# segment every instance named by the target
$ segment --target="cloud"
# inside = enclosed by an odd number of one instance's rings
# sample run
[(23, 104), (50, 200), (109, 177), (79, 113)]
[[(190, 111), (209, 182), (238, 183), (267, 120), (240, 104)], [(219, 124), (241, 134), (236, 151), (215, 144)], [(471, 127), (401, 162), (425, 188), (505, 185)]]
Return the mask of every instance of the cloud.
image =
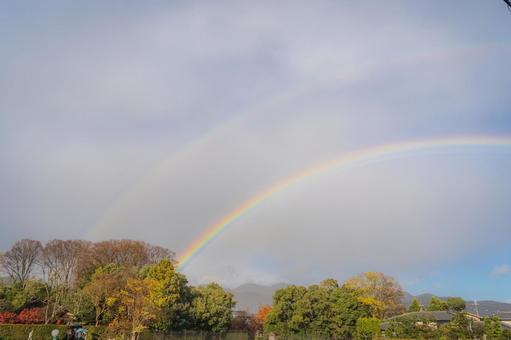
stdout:
[[(501, 63), (509, 56), (508, 13), (490, 5), (474, 2), (462, 7), (439, 1), (426, 5), (404, 1), (381, 5), (346, 2), (295, 2), (291, 4), (261, 2), (167, 5), (108, 8), (92, 3), (85, 9), (78, 5), (27, 13), (15, 8), (7, 24), (13, 33), (0, 48), (8, 68), (0, 80), (0, 167), (2, 248), (19, 238), (140, 238), (182, 252), (200, 233), (246, 199), (288, 175), (351, 150), (408, 139), (452, 135), (510, 133), (511, 123), (506, 113), (510, 105), (511, 71)], [(382, 270), (413, 277), (471, 254), (474, 247), (499, 246), (511, 236), (506, 223), (511, 216), (505, 203), (511, 198), (510, 159), (497, 152), (420, 155), (344, 172), (332, 171), (304, 181), (275, 196), (243, 216), (192, 261), (186, 272), (194, 283), (214, 279), (231, 286), (245, 281), (266, 282), (290, 281), (309, 282), (328, 276), (342, 277), (364, 270)]]
[(491, 271), (491, 275), (497, 277), (503, 277), (507, 276), (511, 274), (511, 266), (507, 264), (504, 264), (497, 266)]

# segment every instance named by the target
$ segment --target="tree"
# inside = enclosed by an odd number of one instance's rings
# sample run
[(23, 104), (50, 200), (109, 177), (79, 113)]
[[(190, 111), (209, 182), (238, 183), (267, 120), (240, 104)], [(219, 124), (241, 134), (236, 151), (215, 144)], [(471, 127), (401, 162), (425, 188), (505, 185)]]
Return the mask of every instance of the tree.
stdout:
[(414, 298), (412, 301), (412, 302), (408, 309), (409, 312), (419, 312), (421, 309), (421, 305), (417, 298)]
[(360, 300), (372, 307), (372, 314), (381, 319), (400, 313), (404, 311), (404, 307), (402, 304), (402, 298), (404, 294), (402, 289), (398, 282), (393, 278), (382, 273), (378, 272), (366, 272), (348, 279), (344, 284), (344, 286), (357, 292)]
[(467, 317), (466, 313), (460, 312), (462, 313), (456, 313), (450, 322), (442, 327), (440, 330), (442, 334), (446, 337), (450, 339), (468, 339), (476, 337), (474, 324), (472, 319)]
[(207, 285), (198, 287), (193, 290), (194, 297), (192, 302), (191, 311), (195, 326), (200, 330), (217, 332), (219, 333), (227, 331), (231, 322), (232, 316), (232, 309), (235, 305), (233, 298), (233, 294), (226, 291), (216, 283), (211, 283)]
[(24, 289), (27, 280), (28, 280), (32, 272), (42, 248), (41, 242), (27, 239), (23, 239), (14, 243), (10, 250), (0, 256), (0, 262), (3, 270), (10, 276), (14, 283), (21, 285)]
[(318, 285), (312, 285), (307, 288), (300, 286), (291, 286), (275, 291), (272, 310), (267, 314), (264, 328), (266, 332), (274, 332), (284, 337), (298, 335), (308, 337), (315, 337), (339, 339), (352, 337), (355, 331), (356, 322), (359, 318), (369, 316), (369, 307), (361, 302), (353, 291), (345, 287), (340, 287), (335, 280), (330, 279), (324, 281)]
[(154, 288), (151, 293), (153, 300), (161, 311), (160, 315), (155, 321), (153, 328), (162, 331), (166, 331), (183, 329), (190, 326), (188, 315), (192, 297), (190, 288), (187, 284), (187, 280), (185, 276), (175, 271), (173, 263), (168, 259), (162, 259), (161, 261), (148, 267), (146, 276), (155, 281)]
[(501, 339), (503, 335), (503, 331), (501, 321), (498, 317), (494, 317), (490, 318), (488, 317), (483, 318), (484, 324), (484, 334), (491, 340)]
[(450, 308), (449, 307), (446, 301), (444, 301), (435, 296), (432, 296), (428, 306), (428, 310), (431, 311), (446, 311)]
[(307, 290), (306, 288), (302, 286), (290, 285), (275, 292), (273, 296), (273, 306), (271, 312), (268, 313), (265, 325), (265, 330), (269, 332), (274, 332), (281, 335), (286, 335), (296, 333), (301, 330), (302, 323), (299, 316), (295, 316), (299, 301), (302, 300)]
[(355, 338), (359, 340), (370, 340), (376, 337), (380, 334), (380, 328), (381, 320), (377, 318), (373, 317), (362, 317), (357, 320), (356, 325)]
[(447, 306), (447, 308), (449, 311), (456, 312), (458, 313), (463, 311), (466, 307), (466, 303), (465, 302), (462, 298), (458, 297), (449, 297), (446, 302)]
[(255, 319), (259, 329), (263, 329), (262, 328), (265, 323), (267, 319), (268, 314), (272, 311), (272, 306), (268, 305), (262, 305), (264, 306), (260, 306), (258, 311), (255, 316)]
[(84, 294), (89, 300), (94, 307), (95, 315), (95, 325), (98, 326), (100, 322), (101, 318), (112, 304), (113, 299), (115, 299), (117, 294), (124, 286), (126, 282), (127, 276), (126, 270), (124, 268), (113, 265), (108, 265), (110, 266), (101, 267), (97, 269), (90, 282), (82, 290)]
[(118, 312), (116, 320), (119, 324), (124, 326), (129, 332), (132, 340), (137, 340), (141, 332), (147, 328), (152, 320), (156, 319), (158, 311), (158, 307), (151, 298), (151, 292), (155, 289), (156, 283), (153, 279), (147, 278), (143, 279), (135, 278), (128, 278), (125, 287), (120, 291)]
[(83, 286), (91, 277), (97, 268), (112, 264), (129, 268), (135, 268), (140, 269), (145, 266), (156, 263), (163, 259), (168, 259), (173, 261), (174, 257), (174, 253), (167, 249), (160, 247), (151, 245), (142, 241), (128, 240), (112, 240), (99, 242), (91, 244), (80, 256), (78, 265), (79, 271), (78, 282)]
[(79, 256), (86, 245), (86, 242), (75, 240), (57, 240), (55, 239), (45, 244), (43, 249), (40, 264), (41, 269), (46, 286), (46, 301), (45, 322), (47, 323), (51, 320), (55, 320), (58, 314), (65, 312), (65, 308), (64, 303), (75, 283), (77, 266)]

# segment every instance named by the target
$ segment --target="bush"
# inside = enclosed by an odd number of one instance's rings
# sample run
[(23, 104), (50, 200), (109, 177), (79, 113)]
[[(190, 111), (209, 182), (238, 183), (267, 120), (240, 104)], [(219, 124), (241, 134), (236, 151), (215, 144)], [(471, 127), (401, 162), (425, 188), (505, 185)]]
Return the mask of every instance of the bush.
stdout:
[(17, 317), (16, 314), (8, 311), (6, 311), (0, 313), (0, 324), (10, 323), (14, 323), (15, 322)]
[(40, 324), (44, 323), (44, 318), (42, 314), (42, 310), (39, 308), (33, 308), (29, 309), (25, 309), (20, 312), (17, 317), (17, 323), (26, 324)]
[(378, 318), (372, 317), (362, 317), (357, 320), (356, 325), (355, 338), (359, 340), (368, 340), (372, 339), (376, 337), (381, 334), (380, 327), (381, 322)]

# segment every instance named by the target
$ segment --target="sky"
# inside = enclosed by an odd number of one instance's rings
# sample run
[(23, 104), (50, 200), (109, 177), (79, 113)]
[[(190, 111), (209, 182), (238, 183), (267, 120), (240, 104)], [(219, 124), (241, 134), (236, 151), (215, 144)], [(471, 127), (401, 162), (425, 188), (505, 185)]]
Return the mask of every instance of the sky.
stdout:
[[(88, 1), (9, 1), (0, 3), (0, 247), (4, 251), (17, 239), (139, 239), (172, 249), (179, 255), (208, 227), (252, 196), (293, 173), (354, 150), (395, 142), (463, 136), (511, 136), (511, 13), (502, 1), (276, 1)], [(282, 282), (309, 284), (330, 276), (341, 281), (362, 271), (375, 270), (394, 275), (408, 292), (461, 296), (467, 299), (511, 300), (511, 208), (511, 151), (491, 149), (412, 154), (348, 171), (331, 170), (300, 182), (275, 195), (239, 218), (190, 262), (184, 271), (192, 283), (216, 281), (230, 288), (248, 282), (267, 284)]]

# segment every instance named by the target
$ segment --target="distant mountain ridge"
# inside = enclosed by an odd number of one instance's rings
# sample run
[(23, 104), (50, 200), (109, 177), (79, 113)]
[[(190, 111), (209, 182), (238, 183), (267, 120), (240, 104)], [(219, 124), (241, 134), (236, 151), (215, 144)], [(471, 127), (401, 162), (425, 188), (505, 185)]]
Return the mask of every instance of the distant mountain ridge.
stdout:
[[(290, 284), (280, 283), (274, 285), (268, 286), (251, 283), (247, 283), (230, 290), (232, 292), (237, 303), (235, 309), (246, 311), (250, 313), (256, 313), (259, 307), (259, 306), (272, 304), (273, 295), (276, 290), (287, 286)], [(471, 313), (478, 314), (482, 316), (490, 316), (500, 312), (511, 312), (511, 304), (502, 302), (487, 300), (477, 301), (477, 311), (474, 301), (466, 301), (467, 306), (466, 310)], [(417, 298), (422, 305), (427, 306), (433, 294), (428, 293), (420, 294), (415, 296), (406, 292), (403, 298), (403, 303), (407, 308), (411, 303), (413, 298)], [(444, 300), (448, 297), (438, 297)]]
[[(476, 301), (466, 301), (466, 311), (474, 314), (478, 314), (482, 316), (491, 316), (500, 312), (511, 312), (511, 304), (507, 303), (489, 300), (477, 300), (477, 307), (476, 305)], [(435, 294), (426, 293), (414, 296), (406, 292), (403, 300), (403, 304), (407, 307), (412, 303), (413, 298), (417, 298), (421, 305), (426, 306), (428, 305), (431, 298)], [(442, 300), (446, 300), (448, 297), (437, 297)]]

